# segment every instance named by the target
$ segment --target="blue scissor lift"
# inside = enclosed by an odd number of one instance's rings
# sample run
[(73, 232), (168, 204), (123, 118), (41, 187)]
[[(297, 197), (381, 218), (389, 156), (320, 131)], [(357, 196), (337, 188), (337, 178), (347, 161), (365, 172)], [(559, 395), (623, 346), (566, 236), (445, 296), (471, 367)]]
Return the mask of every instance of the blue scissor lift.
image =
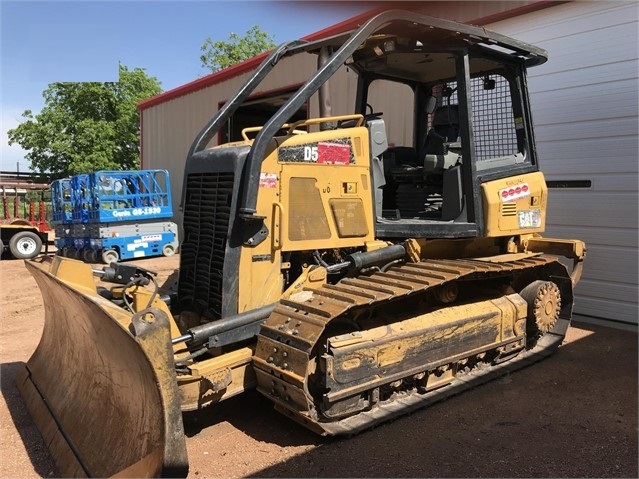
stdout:
[[(173, 215), (168, 172), (164, 170), (134, 170), (130, 171), (99, 171), (89, 174), (77, 175), (71, 178), (54, 182), (52, 187), (54, 222), (56, 229), (56, 244), (61, 255), (95, 263), (99, 259), (108, 264), (122, 260), (163, 255), (168, 256), (174, 254), (178, 247), (178, 227), (171, 220)], [(67, 183), (71, 194), (64, 194)], [(67, 213), (71, 210), (71, 220)]]

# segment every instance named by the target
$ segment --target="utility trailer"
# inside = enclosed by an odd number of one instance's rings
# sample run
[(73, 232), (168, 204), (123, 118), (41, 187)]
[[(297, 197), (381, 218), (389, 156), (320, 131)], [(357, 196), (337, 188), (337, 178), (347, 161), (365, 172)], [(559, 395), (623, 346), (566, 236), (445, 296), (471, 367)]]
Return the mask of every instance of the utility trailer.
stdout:
[(52, 187), (53, 222), (56, 234), (55, 244), (61, 256), (92, 262), (101, 261), (108, 264), (117, 261), (164, 255), (169, 256), (175, 253), (179, 245), (177, 224), (170, 221), (173, 215), (168, 172), (164, 170), (131, 170), (127, 171), (99, 171), (54, 181)]
[[(43, 244), (48, 249), (48, 235), (49, 227), (46, 221), (46, 213), (45, 202), (43, 198), (44, 192), (49, 189), (49, 185), (44, 184), (4, 182), (0, 185), (2, 191), (3, 209), (3, 214), (0, 220), (0, 257), (7, 252), (16, 259), (32, 259), (41, 253)], [(30, 199), (28, 215), (20, 213), (20, 198), (18, 191), (40, 191), (40, 199), (38, 203), (38, 211), (36, 211), (36, 201)], [(13, 213), (11, 210), (8, 193), (13, 191)]]

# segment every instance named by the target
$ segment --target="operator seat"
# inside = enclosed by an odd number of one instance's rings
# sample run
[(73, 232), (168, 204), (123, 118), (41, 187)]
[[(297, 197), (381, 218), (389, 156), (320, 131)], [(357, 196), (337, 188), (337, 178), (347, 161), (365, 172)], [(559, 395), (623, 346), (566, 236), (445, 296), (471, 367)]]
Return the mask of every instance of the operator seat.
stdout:
[(423, 160), (424, 172), (434, 181), (441, 184), (442, 203), (441, 220), (446, 221), (451, 221), (455, 219), (462, 213), (464, 203), (459, 149), (450, 151), (445, 143), (458, 143), (460, 133), (459, 114), (459, 107), (456, 103), (437, 107), (433, 116), (432, 126), (427, 135), (424, 146), (420, 152), (419, 158)]
[(451, 104), (438, 107), (433, 114), (432, 128), (428, 132), (424, 146), (420, 152), (419, 158), (423, 158), (426, 154), (433, 155), (442, 155), (446, 154), (444, 143), (458, 141), (460, 129), (459, 122), (459, 113), (457, 104)]
[(459, 139), (460, 130), (458, 105), (453, 104), (438, 107), (434, 113), (431, 128), (426, 135), (423, 146), (419, 150), (417, 158), (423, 166), (425, 175), (441, 175), (447, 170), (458, 164), (461, 159)]

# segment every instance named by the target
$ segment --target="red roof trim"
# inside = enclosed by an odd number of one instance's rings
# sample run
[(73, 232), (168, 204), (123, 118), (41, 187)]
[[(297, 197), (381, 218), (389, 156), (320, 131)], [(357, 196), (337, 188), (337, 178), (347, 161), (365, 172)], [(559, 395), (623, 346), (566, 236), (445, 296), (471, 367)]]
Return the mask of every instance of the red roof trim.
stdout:
[[(208, 75), (157, 95), (139, 103), (137, 107), (140, 111), (219, 83), (255, 69), (268, 53), (266, 52), (236, 65)], [(370, 10), (324, 29), (303, 37), (304, 40), (312, 41), (351, 30), (369, 18), (386, 10), (383, 6)], [(546, 1), (535, 2), (500, 13), (465, 22), (470, 24), (483, 25), (531, 12), (566, 2), (562, 1)], [(416, 9), (421, 2), (411, 2), (407, 5), (402, 2), (398, 2), (393, 5), (394, 9), (400, 7), (410, 9)]]

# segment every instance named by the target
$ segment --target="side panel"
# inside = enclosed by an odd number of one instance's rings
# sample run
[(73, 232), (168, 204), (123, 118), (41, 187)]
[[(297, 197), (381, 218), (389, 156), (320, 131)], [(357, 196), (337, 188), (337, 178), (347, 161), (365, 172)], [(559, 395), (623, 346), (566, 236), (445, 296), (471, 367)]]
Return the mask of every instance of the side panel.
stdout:
[(364, 128), (349, 128), (294, 136), (284, 142), (277, 151), (282, 180), (280, 188), (283, 221), (279, 240), (284, 251), (293, 251), (360, 246), (374, 238), (368, 130)]
[(265, 218), (264, 223), (269, 231), (269, 238), (255, 246), (242, 246), (239, 275), (243, 280), (238, 282), (238, 313), (278, 301), (283, 289), (282, 252), (305, 251), (362, 246), (374, 238), (368, 131), (364, 126), (294, 135), (279, 139), (262, 164), (258, 194), (257, 214)]
[(486, 224), (486, 235), (492, 237), (543, 232), (545, 228), (547, 200), (547, 189), (542, 172), (536, 172), (528, 174), (486, 182), (481, 185), (482, 191), (482, 199)]

